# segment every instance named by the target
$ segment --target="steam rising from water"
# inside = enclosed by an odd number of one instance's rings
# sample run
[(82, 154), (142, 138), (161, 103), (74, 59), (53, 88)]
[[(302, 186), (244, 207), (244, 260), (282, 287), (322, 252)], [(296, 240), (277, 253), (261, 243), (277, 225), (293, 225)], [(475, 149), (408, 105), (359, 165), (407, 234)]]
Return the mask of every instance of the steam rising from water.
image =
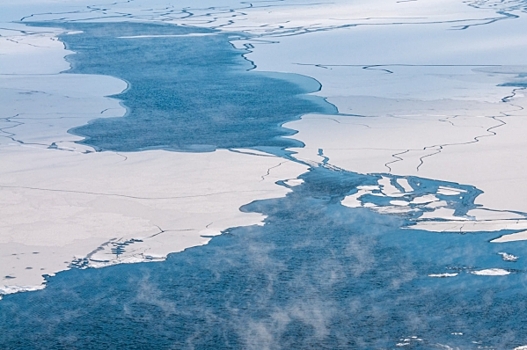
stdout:
[[(304, 183), (294, 187), (286, 198), (253, 202), (242, 209), (267, 214), (265, 226), (234, 228), (213, 239), (209, 245), (172, 255), (166, 262), (138, 265), (123, 265), (95, 270), (71, 270), (51, 278), (47, 288), (40, 292), (6, 296), (0, 305), (0, 320), (7, 330), (0, 343), (4, 348), (25, 347), (36, 344), (42, 348), (62, 347), (97, 348), (111, 344), (118, 348), (138, 349), (142, 347), (202, 349), (233, 348), (245, 349), (318, 348), (392, 348), (401, 343), (415, 349), (440, 348), (438, 344), (466, 349), (476, 348), (475, 342), (500, 348), (520, 346), (523, 339), (526, 304), (521, 297), (526, 282), (522, 258), (513, 263), (503, 260), (499, 253), (504, 246), (487, 243), (496, 234), (486, 233), (459, 235), (400, 229), (405, 221), (400, 217), (381, 215), (366, 209), (343, 207), (339, 201), (360, 186), (372, 185), (379, 178), (323, 168), (315, 168), (302, 176)], [(505, 268), (513, 273), (506, 276), (477, 276), (469, 271), (491, 267)], [(506, 249), (519, 256), (526, 244), (517, 242)], [(429, 278), (430, 273), (457, 272), (457, 276), (449, 278)]]

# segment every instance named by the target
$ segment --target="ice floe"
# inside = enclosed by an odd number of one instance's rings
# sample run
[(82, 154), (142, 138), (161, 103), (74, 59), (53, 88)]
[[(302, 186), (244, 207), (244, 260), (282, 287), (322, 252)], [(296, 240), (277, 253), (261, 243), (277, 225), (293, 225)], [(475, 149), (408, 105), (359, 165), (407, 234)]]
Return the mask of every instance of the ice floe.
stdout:
[[(2, 5), (0, 39), (0, 101), (10, 101), (0, 107), (3, 209), (7, 215), (0, 232), (2, 252), (19, 252), (18, 260), (7, 254), (0, 255), (2, 274), (16, 278), (2, 281), (5, 291), (42, 283), (42, 276), (76, 265), (98, 267), (116, 263), (160, 260), (169, 253), (203, 243), (227, 227), (260, 223), (262, 216), (239, 213), (239, 206), (255, 199), (283, 196), (288, 190), (273, 183), (283, 179), (288, 187), (302, 183), (295, 177), (307, 168), (289, 161), (266, 176), (282, 159), (221, 151), (198, 156), (155, 151), (138, 154), (97, 154), (75, 143), (80, 138), (65, 132), (94, 118), (124, 115), (125, 111), (116, 100), (104, 97), (126, 89), (126, 83), (112, 77), (60, 75), (70, 65), (62, 58), (69, 53), (57, 39), (60, 29), (25, 27), (14, 20), (150, 21), (199, 26), (233, 32), (232, 45), (252, 50), (245, 57), (255, 63), (255, 70), (296, 73), (316, 78), (323, 86), (317, 94), (335, 105), (343, 116), (307, 115), (300, 120), (286, 124), (307, 147), (295, 149), (294, 157), (308, 164), (320, 164), (320, 148), (328, 165), (360, 173), (381, 174), (377, 185), (360, 187), (341, 201), (347, 207), (364, 207), (384, 213), (412, 216), (410, 228), (442, 232), (498, 231), (508, 229), (521, 231), (494, 239), (495, 243), (527, 239), (527, 221), (516, 212), (527, 212), (525, 201), (527, 169), (518, 159), (525, 159), (525, 98), (519, 76), (527, 70), (522, 58), (527, 56), (527, 41), (520, 30), (526, 21), (524, 15), (510, 22), (499, 6), (485, 8), (461, 1), (398, 2), (382, 0), (374, 8), (369, 1), (288, 1), (278, 4), (253, 5), (240, 1), (201, 1), (199, 8), (190, 0), (168, 5), (167, 0), (116, 2), (100, 8), (85, 0), (70, 2), (20, 2)], [(468, 192), (460, 186), (441, 186), (427, 192), (419, 191), (409, 180), (411, 176), (472, 185), (483, 191), (474, 203), (485, 209), (510, 210), (490, 219), (486, 211), (458, 212), (455, 206)], [(505, 274), (506, 270), (486, 269), (474, 274)], [(185, 181), (197, 179), (198, 184), (192, 191), (184, 186)], [(25, 269), (30, 263), (46, 270)], [(141, 39), (147, 36), (129, 36), (122, 39)], [(229, 179), (231, 171), (240, 175)], [(510, 8), (511, 14), (522, 9)]]
[(13, 28), (0, 36), (0, 152), (1, 156), (0, 181), (2, 220), (0, 224), (0, 280), (0, 294), (40, 289), (44, 286), (45, 278), (68, 268), (102, 267), (122, 263), (130, 263), (162, 260), (170, 253), (205, 243), (229, 227), (261, 224), (265, 216), (253, 213), (242, 213), (238, 208), (254, 200), (284, 196), (290, 190), (275, 183), (288, 178), (291, 185), (301, 183), (295, 177), (307, 170), (306, 166), (254, 150), (225, 150), (198, 154), (169, 152), (160, 150), (131, 153), (95, 152), (92, 148), (75, 143), (82, 138), (68, 133), (68, 129), (98, 118), (123, 116), (126, 112), (118, 100), (106, 97), (127, 89), (127, 83), (110, 76), (58, 74), (70, 67), (63, 57), (71, 53), (55, 38), (62, 30), (9, 24)]
[(441, 273), (439, 274), (430, 274), (427, 276), (431, 277), (436, 278), (441, 278), (454, 277), (458, 275), (458, 273)]
[(518, 260), (520, 258), (512, 254), (509, 254), (504, 252), (500, 252), (497, 254), (501, 255), (503, 260), (506, 261), (514, 262)]
[(508, 275), (512, 272), (503, 269), (495, 268), (490, 268), (492, 269), (487, 269), (472, 271), (471, 273), (475, 275), (486, 276), (503, 276)]

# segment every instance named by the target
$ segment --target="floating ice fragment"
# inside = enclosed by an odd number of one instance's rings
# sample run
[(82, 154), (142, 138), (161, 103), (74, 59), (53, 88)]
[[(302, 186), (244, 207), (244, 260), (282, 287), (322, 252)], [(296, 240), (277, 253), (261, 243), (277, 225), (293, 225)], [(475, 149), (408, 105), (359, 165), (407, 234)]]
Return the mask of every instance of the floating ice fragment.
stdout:
[(344, 198), (341, 202), (342, 205), (351, 208), (357, 208), (362, 206), (362, 204), (360, 200), (358, 198), (357, 194), (349, 196), (348, 196)]
[(379, 213), (384, 214), (406, 214), (408, 213), (417, 211), (417, 209), (413, 209), (406, 206), (395, 206), (377, 207), (373, 206), (372, 209)]
[[(506, 235), (504, 235), (491, 241), (491, 243), (503, 243), (507, 242), (520, 241), (527, 240), (527, 230), (526, 230), (515, 233)], [(515, 222), (519, 223), (523, 223), (522, 224), (525, 222), (522, 220), (518, 220)], [(522, 229), (525, 226), (525, 225), (522, 225)]]
[(361, 186), (357, 186), (357, 189), (366, 191), (370, 191), (379, 190), (379, 187), (374, 185), (359, 185)]
[(508, 271), (503, 269), (495, 268), (491, 268), (489, 269), (485, 269), (476, 271), (472, 271), (471, 273), (476, 275), (495, 276), (503, 276), (508, 275), (511, 273)]
[[(357, 188), (358, 192), (351, 195), (345, 197), (341, 202), (342, 205), (348, 207), (353, 208), (357, 208), (363, 206), (363, 204), (360, 200), (360, 198), (364, 195), (368, 194), (377, 195), (371, 192), (378, 189), (379, 191), (379, 187), (375, 186), (357, 186)], [(365, 208), (367, 205), (365, 204), (373, 204), (369, 206), (375, 206), (374, 204), (370, 203), (366, 203), (364, 204)]]
[(434, 278), (439, 278), (454, 277), (458, 275), (458, 273), (443, 273), (439, 274), (430, 274), (427, 276)]
[(391, 179), (387, 177), (382, 177), (378, 182), (379, 185), (383, 194), (390, 197), (399, 197), (404, 195), (404, 193), (402, 193), (398, 190), (396, 186), (395, 186), (391, 183)]
[(465, 190), (452, 188), (443, 186), (440, 186), (437, 191), (438, 194), (445, 195), (459, 195), (466, 192)]
[(302, 184), (305, 181), (302, 179), (289, 179), (283, 182), (285, 183), (285, 184), (291, 187), (297, 186)]
[(499, 252), (498, 254), (502, 256), (503, 260), (506, 261), (514, 262), (518, 260), (518, 257), (514, 255), (503, 252)]
[(390, 204), (397, 206), (408, 206), (409, 204), (408, 202), (400, 200), (394, 200), (390, 201)]
[(413, 190), (413, 189), (410, 185), (407, 179), (401, 178), (403, 179), (397, 179), (397, 183), (403, 188), (405, 193), (412, 192)]
[(414, 204), (425, 204), (437, 201), (439, 201), (439, 200), (435, 195), (431, 194), (428, 194), (423, 196), (415, 198), (411, 203)]

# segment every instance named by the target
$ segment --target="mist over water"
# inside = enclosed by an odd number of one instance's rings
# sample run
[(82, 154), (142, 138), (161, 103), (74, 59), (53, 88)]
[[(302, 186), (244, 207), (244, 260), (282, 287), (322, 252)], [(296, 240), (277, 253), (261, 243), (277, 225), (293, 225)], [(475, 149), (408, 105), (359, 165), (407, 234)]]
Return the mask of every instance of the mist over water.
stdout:
[[(265, 225), (229, 229), (206, 245), (170, 255), (165, 262), (119, 265), (101, 269), (72, 269), (50, 277), (43, 291), (7, 295), (0, 303), (0, 349), (392, 349), (401, 344), (410, 349), (452, 348), (473, 349), (484, 347), (503, 349), (527, 344), (525, 288), (525, 242), (489, 244), (499, 234), (482, 232), (468, 234), (436, 233), (402, 228), (422, 212), (403, 215), (382, 215), (364, 208), (347, 208), (340, 203), (344, 197), (357, 192), (357, 186), (375, 186), (383, 175), (362, 175), (319, 165), (299, 177), (305, 181), (284, 198), (255, 201), (240, 209), (266, 215)], [(87, 137), (84, 142), (100, 150), (133, 151), (155, 148), (183, 151), (207, 151), (229, 147), (282, 148), (301, 145), (296, 141), (281, 137), (294, 133), (279, 126), (307, 112), (335, 113), (335, 109), (321, 99), (304, 97), (319, 87), (312, 79), (295, 77), (295, 83), (282, 76), (248, 72), (252, 65), (230, 46), (226, 35), (202, 29), (132, 23), (60, 23), (61, 27), (85, 33), (60, 37), (76, 54), (69, 57), (73, 73), (113, 75), (129, 82), (129, 89), (118, 96), (129, 110), (125, 118), (100, 119), (72, 131)], [(418, 194), (437, 192), (439, 185), (465, 190), (451, 205), (459, 216), (467, 213), (480, 191), (473, 187), (413, 177), (408, 179)], [(476, 276), (470, 271), (488, 268), (500, 268), (512, 273), (506, 276)], [(183, 35), (193, 33), (215, 34), (201, 37), (118, 38), (139, 35)], [(521, 258), (515, 262), (505, 262), (498, 253), (504, 250)], [(380, 206), (391, 199), (373, 195), (363, 199)], [(430, 274), (457, 273), (455, 277), (431, 279)]]
[[(497, 253), (505, 247), (487, 243), (495, 234), (442, 234), (401, 229), (403, 218), (377, 214), (362, 208), (346, 208), (339, 201), (358, 186), (373, 183), (376, 177), (322, 168), (313, 169), (300, 177), (305, 181), (284, 198), (254, 202), (243, 207), (244, 211), (263, 213), (268, 216), (263, 226), (233, 228), (211, 241), (209, 245), (170, 255), (166, 262), (114, 266), (110, 268), (66, 271), (50, 279), (44, 291), (6, 296), (0, 304), (0, 319), (5, 331), (0, 343), (3, 348), (72, 348), (95, 349), (104, 348), (219, 349), (393, 348), (406, 339), (410, 349), (439, 348), (437, 343), (472, 350), (484, 345), (496, 348), (511, 348), (527, 341), (523, 326), (527, 320), (526, 305), (523, 295), (526, 281), (522, 259), (513, 265), (518, 272), (503, 277), (477, 276), (463, 271), (471, 267), (508, 267)], [(454, 270), (460, 275), (452, 278), (430, 278), (427, 274)], [(506, 248), (518, 255), (527, 248), (527, 243), (518, 242)]]

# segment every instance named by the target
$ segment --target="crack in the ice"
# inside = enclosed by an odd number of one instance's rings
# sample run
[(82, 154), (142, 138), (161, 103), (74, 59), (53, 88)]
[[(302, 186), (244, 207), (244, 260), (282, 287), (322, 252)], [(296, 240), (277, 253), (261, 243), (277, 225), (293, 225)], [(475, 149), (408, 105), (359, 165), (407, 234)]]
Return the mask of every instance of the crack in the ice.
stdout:
[[(367, 124), (357, 123), (344, 123), (338, 119), (327, 116), (324, 117), (311, 117), (308, 119), (313, 120), (327, 120), (332, 121), (338, 124), (344, 124), (360, 126), (367, 127), (365, 128), (371, 129), (371, 126)], [(374, 118), (379, 116), (369, 116), (353, 114), (348, 114), (340, 113), (337, 115), (342, 116), (349, 116), (363, 118)]]
[(273, 158), (277, 158), (277, 156), (270, 154), (249, 152), (250, 151), (245, 151), (229, 148), (228, 147), (228, 151), (235, 153), (243, 154), (247, 155), (263, 157)]
[(96, 254), (101, 251), (104, 251), (105, 247), (109, 245), (116, 240), (117, 240), (117, 238), (113, 238), (101, 244), (95, 249), (93, 250), (84, 257), (83, 258), (79, 258), (73, 259), (69, 266), (69, 268), (75, 268), (84, 269), (88, 267), (89, 265), (89, 261), (93, 259), (91, 258)]
[[(527, 219), (527, 213), (525, 212), (518, 211), (512, 210), (503, 210), (497, 209), (485, 208), (481, 207), (483, 208), (478, 208), (478, 210), (487, 211), (495, 213), (505, 213), (510, 214), (510, 213), (518, 215), (523, 216)], [(490, 219), (493, 220), (514, 220), (518, 221), (517, 223), (521, 220), (523, 221), (524, 219)], [(483, 220), (477, 220), (480, 221), (485, 221)]]
[(283, 164), (287, 162), (286, 161), (282, 161), (284, 162), (281, 162), (277, 165), (271, 167), (267, 169), (266, 174), (261, 176), (261, 178), (260, 182), (265, 180), (266, 177), (270, 175), (271, 170), (279, 167)]
[[(15, 125), (8, 126), (4, 127), (0, 127), (0, 133), (3, 133), (5, 135), (0, 135), (0, 137), (4, 137), (9, 139), (12, 141), (17, 143), (21, 145), (29, 145), (40, 146), (45, 147), (49, 149), (54, 149), (58, 150), (65, 151), (75, 152), (75, 150), (65, 148), (61, 148), (57, 146), (57, 142), (61, 141), (56, 141), (49, 144), (34, 142), (27, 142), (17, 138), (16, 137), (17, 134), (12, 132), (6, 131), (27, 124), (19, 120), (33, 120), (31, 119), (39, 120), (39, 118), (20, 118), (20, 114), (16, 114), (16, 115), (9, 117), (4, 118), (0, 118), (0, 120), (3, 120), (8, 123), (15, 124)], [(47, 118), (50, 119), (62, 119), (60, 118)]]
[(471, 144), (478, 143), (482, 138), (495, 136), (498, 134), (494, 130), (503, 126), (507, 123), (495, 116), (489, 116), (485, 118), (489, 118), (499, 122), (499, 124), (490, 127), (486, 129), (487, 134), (479, 135), (474, 137), (473, 140), (465, 142), (449, 143), (442, 144), (438, 145), (427, 146), (423, 148), (423, 150), (432, 149), (436, 148), (436, 151), (432, 153), (423, 156), (419, 158), (420, 162), (416, 169), (416, 172), (420, 170), (424, 163), (424, 159), (441, 153), (444, 148), (450, 146), (466, 145)]
[(372, 68), (391, 67), (478, 67), (482, 68), (489, 67), (501, 67), (504, 65), (494, 64), (403, 64), (397, 63), (375, 64), (332, 64), (310, 63), (306, 63), (294, 62), (291, 64), (307, 66), (323, 67), (327, 69), (334, 67), (354, 67), (364, 69)]
[(0, 188), (22, 189), (51, 192), (66, 193), (89, 195), (102, 196), (117, 197), (134, 199), (143, 200), (166, 200), (179, 199), (194, 198), (209, 197), (218, 195), (238, 193), (257, 193), (268, 192), (271, 190), (258, 190), (236, 191), (229, 191), (215, 192), (206, 194), (190, 195), (182, 196), (160, 197), (146, 197), (127, 195), (114, 193), (92, 192), (87, 191), (67, 190), (54, 189), (33, 187), (29, 186), (1, 185), (0, 184)]
[(324, 166), (328, 165), (329, 157), (325, 156), (322, 148), (319, 148), (317, 154), (317, 155), (323, 159), (321, 163)]
[(388, 165), (393, 164), (404, 160), (405, 159), (398, 156), (401, 155), (408, 153), (410, 150), (411, 149), (407, 149), (407, 150), (393, 154), (392, 153), (391, 157), (396, 158), (395, 160), (388, 162), (383, 165), (387, 168), (388, 168), (390, 174), (392, 172), (392, 168)]
[(158, 225), (154, 225), (159, 231), (147, 237), (147, 239), (156, 237), (157, 236), (164, 233), (171, 232), (186, 232), (193, 231), (195, 230), (191, 228), (181, 229), (163, 229), (159, 226)]
[[(114, 18), (131, 18), (164, 21), (180, 20), (195, 25), (199, 21), (213, 29), (220, 29), (238, 24), (234, 19), (240, 17), (247, 17), (248, 13), (244, 10), (259, 8), (273, 8), (287, 6), (279, 1), (263, 2), (255, 6), (256, 2), (239, 2), (242, 6), (238, 8), (226, 7), (193, 8), (189, 7), (174, 11), (173, 6), (149, 10), (150, 16), (134, 15), (122, 12), (118, 9), (110, 8), (121, 3), (115, 3), (104, 6), (98, 5), (88, 5), (84, 11), (79, 11), (35, 13), (21, 18), (21, 22), (40, 16), (51, 15), (68, 15), (86, 13), (101, 13), (99, 17), (76, 19), (69, 19), (70, 22)], [(376, 17), (340, 19), (350, 22), (338, 25), (324, 25), (320, 23), (314, 23), (308, 26), (284, 27), (289, 21), (285, 21), (281, 24), (277, 23), (272, 28), (270, 24), (264, 24), (259, 27), (264, 29), (263, 33), (252, 33), (252, 37), (274, 36), (278, 37), (299, 35), (309, 33), (363, 26), (381, 26), (411, 24), (416, 25), (443, 24), (460, 24), (453, 29), (463, 30), (475, 26), (487, 25), (500, 20), (513, 18), (517, 16), (502, 10), (494, 8), (498, 17), (476, 18), (468, 18), (445, 20), (431, 20), (425, 21), (426, 17), (417, 18), (421, 21), (409, 21), (403, 18), (399, 21), (395, 21), (387, 23), (380, 22), (366, 23), (352, 23), (358, 20), (375, 21)], [(296, 3), (295, 6), (312, 6), (325, 4), (314, 2)], [(62, 17), (58, 20), (68, 21), (68, 17)], [(411, 0), (399, 0), (403, 1), (413, 1)], [(129, 3), (129, 0), (122, 3)]]
[[(452, 117), (448, 117), (444, 119), (438, 119), (438, 121), (448, 123), (452, 126), (456, 127), (456, 125), (450, 120), (448, 120)], [(454, 118), (458, 116), (454, 116), (453, 118)]]
[(16, 134), (11, 132), (5, 131), (8, 130), (13, 129), (21, 125), (24, 125), (24, 123), (17, 121), (15, 121), (11, 120), (16, 118), (20, 115), (19, 113), (12, 116), (3, 118), (0, 118), (0, 120), (4, 120), (6, 123), (11, 124), (16, 124), (0, 128), (0, 132), (4, 134), (6, 134), (2, 136), (12, 140), (13, 142), (22, 143), (21, 141), (17, 140), (14, 138)]
[(128, 157), (124, 155), (119, 153), (120, 152), (115, 152), (116, 155), (122, 157), (123, 159), (123, 161), (127, 161), (128, 159)]
[(9, 117), (4, 118), (0, 118), (0, 120), (3, 120), (8, 123), (15, 124), (15, 125), (8, 126), (0, 128), (0, 132), (6, 135), (0, 135), (0, 137), (4, 137), (9, 139), (19, 144), (24, 145), (33, 145), (38, 146), (49, 147), (49, 144), (46, 144), (34, 142), (26, 142), (16, 138), (16, 133), (13, 133), (5, 130), (8, 130), (13, 129), (22, 125), (25, 125), (25, 123), (13, 119), (17, 118), (20, 114), (16, 114), (16, 115)]
[(394, 72), (393, 71), (388, 69), (380, 68), (382, 66), (378, 65), (371, 65), (367, 66), (363, 66), (362, 69), (364, 70), (368, 70), (383, 71), (389, 74), (394, 74)]
[[(501, 102), (507, 103), (517, 95), (517, 91), (527, 90), (526, 89), (525, 87), (520, 87), (522, 88), (516, 88), (512, 90), (511, 94), (506, 96), (501, 99)], [(518, 110), (523, 110), (525, 109), (521, 106), (517, 105), (512, 105), (521, 109)]]

